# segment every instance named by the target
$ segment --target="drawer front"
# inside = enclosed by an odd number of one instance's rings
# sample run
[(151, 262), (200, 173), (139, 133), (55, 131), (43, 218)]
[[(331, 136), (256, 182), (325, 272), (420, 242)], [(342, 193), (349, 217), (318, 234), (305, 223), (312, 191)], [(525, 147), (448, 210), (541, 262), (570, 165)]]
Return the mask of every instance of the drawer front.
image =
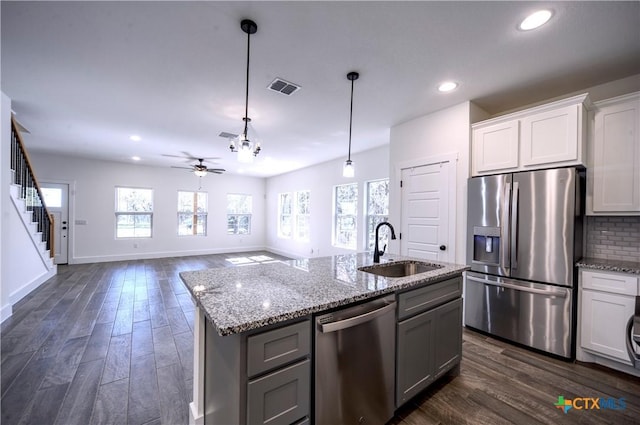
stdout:
[(254, 335), (248, 337), (247, 346), (247, 373), (250, 378), (254, 376), (291, 362), (309, 355), (311, 344), (311, 336), (310, 321), (306, 321)]
[(398, 319), (401, 320), (427, 310), (433, 308), (446, 302), (461, 296), (462, 292), (462, 277), (455, 278), (440, 282), (399, 294), (398, 299)]
[(310, 361), (308, 359), (254, 380), (248, 382), (247, 403), (247, 424), (289, 425), (308, 416), (310, 409)]
[(581, 273), (583, 289), (588, 289), (617, 294), (635, 296), (639, 294), (638, 281), (638, 277), (624, 274), (600, 272), (595, 272), (583, 270)]

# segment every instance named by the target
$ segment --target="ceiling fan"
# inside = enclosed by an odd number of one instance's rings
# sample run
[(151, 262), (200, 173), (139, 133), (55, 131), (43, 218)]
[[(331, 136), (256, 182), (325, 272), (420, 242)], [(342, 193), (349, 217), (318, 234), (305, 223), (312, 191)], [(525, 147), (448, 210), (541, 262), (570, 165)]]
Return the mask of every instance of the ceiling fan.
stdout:
[[(195, 175), (201, 177), (206, 176), (208, 173), (221, 174), (227, 170), (220, 168), (208, 168), (204, 163), (204, 158), (192, 158), (198, 161), (198, 164), (194, 164), (189, 167), (182, 167), (172, 166), (171, 168), (187, 169), (194, 172)], [(168, 156), (170, 155), (165, 155)]]

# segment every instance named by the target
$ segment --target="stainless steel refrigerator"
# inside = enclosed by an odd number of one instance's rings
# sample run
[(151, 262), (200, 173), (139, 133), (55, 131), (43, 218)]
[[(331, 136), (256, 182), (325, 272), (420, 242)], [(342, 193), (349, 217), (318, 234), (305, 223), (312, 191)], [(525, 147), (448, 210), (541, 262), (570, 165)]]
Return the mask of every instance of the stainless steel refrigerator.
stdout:
[(467, 261), (472, 268), (467, 273), (465, 287), (465, 325), (500, 337), (566, 358), (575, 358), (575, 333), (577, 274), (575, 264), (582, 254), (582, 243), (584, 208), (584, 170), (575, 168), (559, 168), (470, 178), (468, 182)]

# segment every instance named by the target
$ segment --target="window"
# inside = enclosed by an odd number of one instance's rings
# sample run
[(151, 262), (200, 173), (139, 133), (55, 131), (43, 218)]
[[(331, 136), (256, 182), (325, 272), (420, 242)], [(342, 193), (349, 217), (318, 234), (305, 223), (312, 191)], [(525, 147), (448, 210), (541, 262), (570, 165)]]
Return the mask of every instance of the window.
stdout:
[(334, 198), (334, 245), (340, 247), (355, 249), (357, 248), (357, 204), (358, 190), (357, 183), (341, 185), (335, 187)]
[(292, 198), (291, 193), (280, 193), (279, 196), (279, 212), (278, 233), (278, 237), (283, 238), (291, 238), (292, 234)]
[(279, 194), (278, 212), (279, 217), (278, 226), (278, 237), (288, 239), (292, 237), (297, 240), (305, 241), (309, 240), (309, 220), (310, 211), (309, 207), (310, 191), (299, 191), (292, 193), (283, 193)]
[(200, 192), (178, 191), (178, 236), (197, 235), (206, 236), (207, 230), (207, 211), (208, 207), (207, 198), (207, 193)]
[(228, 234), (238, 234), (242, 235), (251, 233), (252, 196), (243, 194), (227, 194), (227, 228)]
[(295, 226), (296, 224), (295, 238), (302, 241), (308, 241), (310, 236), (310, 191), (300, 191), (296, 193), (296, 206), (295, 211), (296, 215)]
[[(366, 214), (367, 236), (366, 245), (369, 250), (373, 250), (375, 242), (375, 228), (380, 222), (388, 221), (389, 209), (389, 179), (385, 179), (367, 182), (366, 186), (367, 194)], [(380, 242), (379, 249), (388, 242), (389, 234), (389, 228), (385, 226), (380, 229), (379, 235), (380, 239), (385, 242)]]
[(152, 189), (116, 187), (116, 238), (150, 238), (152, 234), (153, 200), (153, 193)]
[(49, 188), (43, 187), (40, 189), (44, 198), (44, 202), (47, 207), (52, 208), (62, 208), (62, 189), (58, 188)]

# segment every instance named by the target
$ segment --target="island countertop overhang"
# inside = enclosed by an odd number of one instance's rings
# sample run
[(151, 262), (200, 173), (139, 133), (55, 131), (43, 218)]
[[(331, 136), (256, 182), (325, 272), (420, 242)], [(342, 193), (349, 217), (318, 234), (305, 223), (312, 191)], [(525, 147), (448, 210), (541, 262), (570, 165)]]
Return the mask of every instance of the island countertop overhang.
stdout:
[[(373, 265), (370, 252), (326, 257), (292, 260), (238, 267), (226, 267), (179, 273), (180, 277), (194, 298), (198, 306), (221, 336), (236, 334), (339, 307), (391, 293), (436, 282), (459, 275), (469, 267), (465, 265), (439, 262), (426, 262), (441, 265), (440, 269), (401, 278), (389, 278), (361, 271), (357, 268)], [(394, 261), (426, 261), (410, 257), (392, 256)], [(391, 260), (383, 260), (382, 264)]]

